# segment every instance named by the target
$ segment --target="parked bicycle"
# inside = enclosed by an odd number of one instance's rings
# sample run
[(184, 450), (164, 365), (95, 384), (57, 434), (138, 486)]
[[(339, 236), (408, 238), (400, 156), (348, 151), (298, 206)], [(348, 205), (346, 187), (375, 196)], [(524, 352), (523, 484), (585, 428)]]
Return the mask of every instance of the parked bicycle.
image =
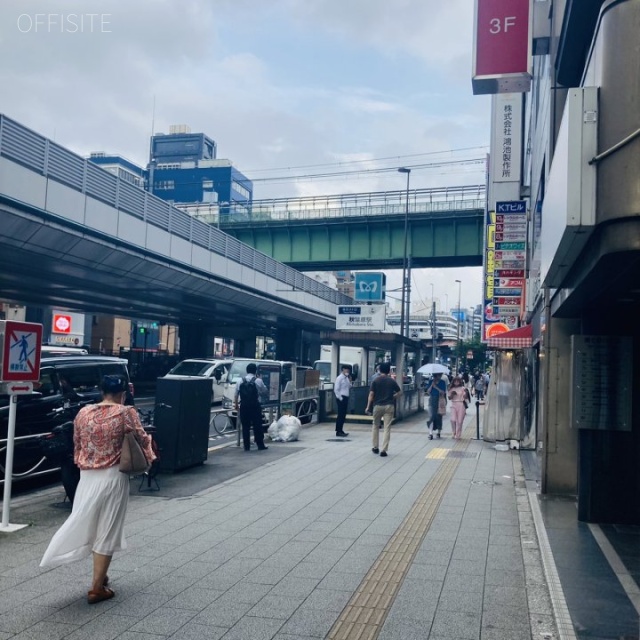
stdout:
[(211, 411), (210, 426), (220, 435), (225, 435), (236, 431), (236, 420), (230, 416), (227, 410), (221, 409)]

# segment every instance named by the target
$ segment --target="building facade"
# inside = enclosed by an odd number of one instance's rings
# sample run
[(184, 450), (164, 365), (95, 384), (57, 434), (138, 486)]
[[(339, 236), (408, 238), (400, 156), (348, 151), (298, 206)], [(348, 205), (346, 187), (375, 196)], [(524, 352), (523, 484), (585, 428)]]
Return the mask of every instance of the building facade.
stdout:
[[(584, 0), (580, 2), (532, 2), (531, 84), (529, 92), (493, 95), (493, 128), (489, 183), (488, 214), (496, 211), (497, 202), (526, 201), (526, 288), (519, 320), (531, 325), (533, 345), (529, 376), (535, 395), (533, 417), (544, 492), (577, 497), (578, 517), (582, 521), (640, 524), (640, 333), (637, 320), (640, 309), (640, 140), (640, 47), (640, 0)], [(509, 104), (509, 175), (505, 180), (505, 137), (502, 129)]]

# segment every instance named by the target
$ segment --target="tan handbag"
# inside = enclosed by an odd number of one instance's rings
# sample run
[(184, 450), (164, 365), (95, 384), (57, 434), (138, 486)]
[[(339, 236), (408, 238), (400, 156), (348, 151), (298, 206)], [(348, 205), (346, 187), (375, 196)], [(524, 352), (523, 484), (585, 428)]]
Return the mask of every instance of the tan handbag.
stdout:
[(150, 466), (142, 449), (135, 437), (134, 432), (129, 432), (124, 435), (119, 468), (120, 471), (127, 474), (140, 474), (146, 472)]

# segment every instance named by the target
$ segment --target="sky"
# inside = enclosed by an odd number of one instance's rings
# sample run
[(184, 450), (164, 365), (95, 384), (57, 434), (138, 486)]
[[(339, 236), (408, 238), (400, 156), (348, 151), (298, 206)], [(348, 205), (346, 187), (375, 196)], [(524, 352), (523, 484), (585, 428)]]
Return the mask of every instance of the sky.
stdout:
[[(392, 168), (411, 166), (411, 188), (479, 184), (484, 183), (483, 161), (489, 146), (490, 98), (471, 94), (473, 0), (173, 0), (4, 0), (0, 4), (0, 112), (82, 155), (100, 151), (121, 155), (143, 166), (147, 163), (150, 133), (168, 132), (171, 124), (188, 124), (193, 132), (204, 132), (218, 142), (218, 158), (227, 158), (254, 182), (254, 198), (318, 195), (404, 189), (407, 179)], [(412, 311), (431, 302), (431, 283), (439, 309), (457, 307), (459, 279), (462, 307), (481, 304), (482, 268), (413, 270)], [(388, 290), (401, 287), (400, 271), (388, 272)], [(313, 178), (313, 174), (348, 172), (345, 176)], [(442, 162), (460, 161), (443, 168)]]

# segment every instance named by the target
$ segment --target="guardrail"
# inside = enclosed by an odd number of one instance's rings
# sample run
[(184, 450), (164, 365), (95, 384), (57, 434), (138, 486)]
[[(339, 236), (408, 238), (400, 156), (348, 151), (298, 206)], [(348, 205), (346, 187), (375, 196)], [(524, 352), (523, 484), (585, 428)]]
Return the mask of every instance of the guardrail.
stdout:
[(89, 161), (0, 113), (0, 155), (22, 165), (48, 178), (69, 187), (220, 255), (293, 287), (338, 305), (351, 304), (351, 298), (305, 275), (242, 243), (219, 229), (193, 217), (154, 195), (121, 179)]
[[(12, 473), (12, 482), (40, 476), (56, 472), (60, 470), (59, 466), (47, 469), (41, 471), (37, 471), (47, 459), (45, 456), (42, 456), (38, 462), (32, 467), (26, 471), (19, 473)], [(13, 439), (16, 444), (20, 441), (36, 440), (42, 436), (50, 435), (50, 432), (45, 432), (40, 434), (34, 434), (26, 436), (18, 436)], [(0, 455), (7, 449), (7, 439), (0, 439)], [(4, 466), (0, 463), (0, 471), (3, 476), (0, 480), (0, 485), (4, 485), (5, 481), (4, 476), (5, 470)], [(14, 464), (15, 462), (15, 450), (14, 452)]]

